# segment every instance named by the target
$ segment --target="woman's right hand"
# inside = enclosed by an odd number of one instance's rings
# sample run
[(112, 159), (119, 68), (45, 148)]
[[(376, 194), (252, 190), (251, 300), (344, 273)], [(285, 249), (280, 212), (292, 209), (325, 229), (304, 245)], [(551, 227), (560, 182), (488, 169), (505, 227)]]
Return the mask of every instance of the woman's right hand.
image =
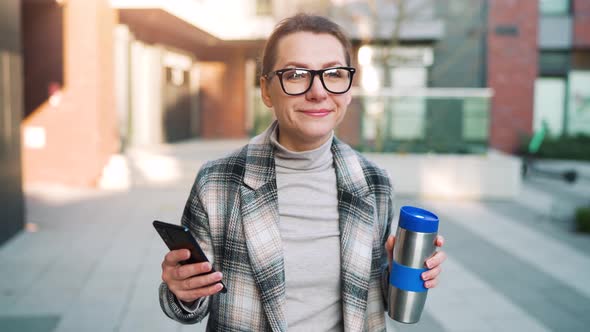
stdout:
[(221, 272), (209, 273), (212, 268), (211, 263), (207, 262), (181, 265), (180, 262), (190, 258), (190, 251), (186, 249), (172, 250), (166, 254), (162, 264), (162, 279), (167, 285), (171, 292), (180, 300), (187, 304), (191, 304), (199, 298), (215, 294), (222, 290), (223, 286), (220, 282), (222, 278)]

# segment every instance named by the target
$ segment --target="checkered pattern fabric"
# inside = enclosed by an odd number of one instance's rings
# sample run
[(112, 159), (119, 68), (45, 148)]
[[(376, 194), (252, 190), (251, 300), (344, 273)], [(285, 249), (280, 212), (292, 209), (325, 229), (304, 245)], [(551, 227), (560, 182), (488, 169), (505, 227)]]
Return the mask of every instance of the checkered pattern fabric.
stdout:
[[(188, 312), (179, 306), (178, 301), (164, 283), (160, 286), (160, 303), (167, 316), (183, 323), (198, 323), (209, 313), (208, 331), (286, 331), (285, 307), (286, 303), (284, 265), (280, 232), (274, 153), (268, 137), (276, 122), (267, 131), (251, 140), (248, 145), (224, 158), (207, 163), (199, 171), (186, 205), (181, 223), (189, 228), (217, 269), (223, 273), (228, 293), (203, 298), (195, 312)], [(386, 274), (387, 258), (384, 247), (390, 229), (394, 211), (392, 187), (387, 173), (334, 137), (332, 148), (337, 178), (339, 221), (341, 244), (342, 306), (345, 331), (385, 331), (384, 312), (387, 289)]]

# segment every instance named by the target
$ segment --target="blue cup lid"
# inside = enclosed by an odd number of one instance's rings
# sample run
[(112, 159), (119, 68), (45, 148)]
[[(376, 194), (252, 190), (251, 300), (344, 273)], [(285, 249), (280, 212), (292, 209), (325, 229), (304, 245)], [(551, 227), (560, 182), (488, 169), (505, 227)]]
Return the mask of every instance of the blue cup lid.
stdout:
[(423, 209), (415, 207), (409, 206), (403, 206), (400, 210), (399, 227), (412, 231), (416, 232), (427, 233), (434, 233), (438, 231), (439, 220), (437, 216), (433, 213)]

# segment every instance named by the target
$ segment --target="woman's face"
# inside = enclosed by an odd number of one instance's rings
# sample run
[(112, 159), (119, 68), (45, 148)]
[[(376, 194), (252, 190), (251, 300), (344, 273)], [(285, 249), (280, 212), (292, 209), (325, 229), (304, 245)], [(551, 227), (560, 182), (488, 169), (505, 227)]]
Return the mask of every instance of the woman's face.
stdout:
[[(282, 89), (278, 76), (274, 76), (269, 80), (261, 78), (261, 93), (265, 105), (273, 109), (279, 125), (279, 142), (285, 147), (293, 151), (302, 151), (316, 148), (323, 144), (330, 136), (333, 129), (342, 121), (351, 100), (350, 90), (343, 94), (332, 94), (325, 90), (317, 74), (310, 89), (302, 95), (292, 96), (286, 94)], [(345, 58), (344, 48), (337, 38), (329, 34), (318, 34), (310, 32), (296, 32), (283, 37), (277, 44), (277, 57), (272, 71), (287, 68), (302, 68), (316, 70), (339, 66), (347, 66)]]

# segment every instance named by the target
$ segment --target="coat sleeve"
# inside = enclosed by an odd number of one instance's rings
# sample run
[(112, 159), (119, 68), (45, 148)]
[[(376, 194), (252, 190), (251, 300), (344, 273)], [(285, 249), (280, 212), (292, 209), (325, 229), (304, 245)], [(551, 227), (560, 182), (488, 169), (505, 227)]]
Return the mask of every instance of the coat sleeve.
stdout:
[[(187, 226), (208, 257), (212, 259), (212, 244), (208, 216), (204, 207), (200, 196), (201, 188), (203, 187), (205, 178), (205, 171), (202, 169), (198, 174), (184, 209), (181, 221), (182, 225)], [(200, 298), (190, 310), (185, 306), (181, 305), (179, 301), (171, 291), (166, 283), (162, 282), (159, 288), (159, 297), (160, 305), (165, 314), (169, 317), (184, 324), (193, 324), (202, 321), (207, 315), (209, 311), (210, 296)]]
[[(383, 233), (382, 246), (385, 247), (385, 244), (391, 232), (391, 227), (395, 216), (394, 193), (393, 187), (391, 184), (391, 179), (388, 175), (389, 183), (389, 191), (387, 199), (387, 203), (386, 220), (385, 229)], [(384, 254), (382, 260), (382, 275), (381, 279), (382, 283), (382, 293), (384, 301), (386, 311), (389, 306), (388, 303), (389, 302), (389, 298), (388, 294), (389, 286), (390, 268), (388, 260), (387, 252), (385, 249), (383, 252)]]

